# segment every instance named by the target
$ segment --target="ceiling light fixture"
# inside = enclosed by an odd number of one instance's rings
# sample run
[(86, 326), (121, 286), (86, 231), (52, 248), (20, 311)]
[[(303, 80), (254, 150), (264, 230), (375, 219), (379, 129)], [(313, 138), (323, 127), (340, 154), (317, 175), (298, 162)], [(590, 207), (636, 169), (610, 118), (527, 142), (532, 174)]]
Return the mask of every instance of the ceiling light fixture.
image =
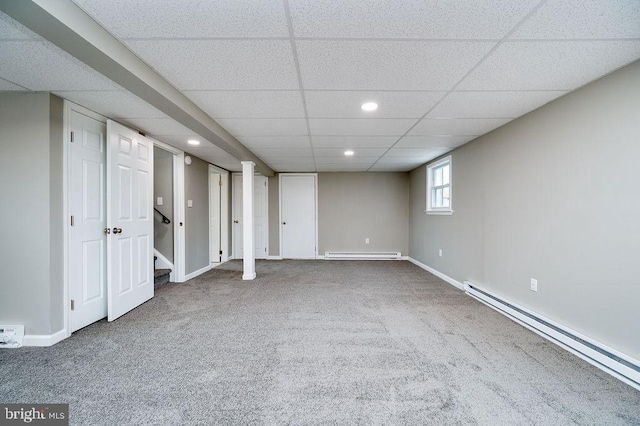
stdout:
[(188, 144), (193, 145), (199, 145), (201, 141), (195, 140), (191, 139), (193, 140), (188, 140)]
[(354, 155), (354, 151), (350, 150), (348, 150), (344, 152), (344, 155), (347, 156), (352, 156)]
[(374, 102), (366, 102), (361, 105), (361, 109), (364, 111), (369, 112), (374, 111), (378, 108), (378, 104)]

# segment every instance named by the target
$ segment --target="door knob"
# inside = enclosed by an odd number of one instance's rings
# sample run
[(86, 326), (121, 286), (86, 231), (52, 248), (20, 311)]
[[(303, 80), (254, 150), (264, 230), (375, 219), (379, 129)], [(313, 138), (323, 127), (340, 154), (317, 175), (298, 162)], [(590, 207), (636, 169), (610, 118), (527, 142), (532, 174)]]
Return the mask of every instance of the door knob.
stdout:
[(112, 233), (111, 232), (110, 228), (105, 228), (104, 231), (104, 233), (108, 235), (108, 234)]
[(286, 225), (286, 222), (282, 222), (283, 225)]
[(122, 229), (120, 228), (114, 227), (113, 230), (113, 234), (118, 234), (122, 233)]
[(238, 223), (240, 222), (237, 220), (232, 221), (237, 224)]

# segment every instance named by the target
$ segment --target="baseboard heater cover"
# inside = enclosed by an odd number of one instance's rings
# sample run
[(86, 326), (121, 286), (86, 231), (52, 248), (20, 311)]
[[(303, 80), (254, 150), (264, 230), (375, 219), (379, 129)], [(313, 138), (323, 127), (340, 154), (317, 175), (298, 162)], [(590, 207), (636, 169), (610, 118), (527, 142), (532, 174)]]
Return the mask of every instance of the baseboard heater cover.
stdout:
[(464, 287), (467, 294), (545, 338), (571, 352), (579, 357), (637, 389), (640, 390), (640, 361), (634, 359), (555, 322), (479, 287), (468, 281), (464, 281)]
[(325, 252), (324, 260), (401, 260), (402, 258), (400, 252)]

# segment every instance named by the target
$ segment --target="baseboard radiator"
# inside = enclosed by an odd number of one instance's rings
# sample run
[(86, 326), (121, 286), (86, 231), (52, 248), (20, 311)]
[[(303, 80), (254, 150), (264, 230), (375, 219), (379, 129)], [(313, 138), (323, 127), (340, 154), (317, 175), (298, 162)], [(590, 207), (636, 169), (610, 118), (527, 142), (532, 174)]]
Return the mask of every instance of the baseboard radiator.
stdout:
[(401, 260), (402, 258), (400, 252), (325, 252), (324, 260)]
[(545, 338), (569, 351), (588, 362), (639, 390), (640, 390), (640, 361), (636, 360), (566, 327), (556, 323), (527, 309), (500, 297), (465, 280), (464, 289), (467, 294)]

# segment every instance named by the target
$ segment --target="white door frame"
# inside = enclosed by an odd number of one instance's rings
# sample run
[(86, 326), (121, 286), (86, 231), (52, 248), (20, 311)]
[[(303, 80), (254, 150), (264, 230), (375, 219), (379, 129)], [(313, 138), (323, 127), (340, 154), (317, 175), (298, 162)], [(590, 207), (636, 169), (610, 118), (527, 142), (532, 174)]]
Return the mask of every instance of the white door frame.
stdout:
[[(69, 186), (71, 168), (69, 163), (71, 159), (69, 145), (71, 142), (71, 120), (72, 110), (106, 124), (107, 118), (88, 109), (63, 99), (63, 165), (63, 222), (62, 224), (63, 230), (63, 323), (64, 329), (60, 332), (55, 333), (59, 338), (51, 342), (52, 345), (71, 335), (70, 312), (70, 283), (69, 279), (70, 259), (69, 251), (70, 247), (70, 205), (71, 197), (69, 193)], [(106, 161), (106, 151), (105, 153), (105, 163)]]
[[(220, 199), (220, 207), (221, 211), (220, 216), (220, 229), (221, 235), (220, 248), (222, 251), (221, 258), (221, 262), (226, 262), (231, 258), (231, 254), (229, 252), (229, 212), (229, 171), (220, 168), (209, 163), (209, 208), (211, 208), (211, 197), (212, 193), (211, 182), (211, 174), (215, 173), (220, 175), (222, 184), (220, 187), (221, 194)], [(211, 240), (210, 242), (210, 248), (212, 245)], [(209, 218), (211, 218), (211, 214), (209, 214)]]
[(174, 203), (173, 207), (174, 217), (173, 223), (174, 237), (174, 271), (171, 272), (173, 282), (182, 282), (186, 281), (185, 273), (186, 251), (186, 241), (184, 224), (186, 215), (185, 208), (184, 161), (185, 153), (181, 150), (158, 140), (148, 137), (152, 141), (154, 145), (173, 154), (173, 199)]
[[(256, 176), (265, 177), (265, 192), (264, 197), (265, 219), (263, 234), (263, 239), (264, 237), (266, 251), (261, 259), (267, 259), (269, 254), (269, 204), (268, 206), (269, 198), (268, 193), (269, 187), (269, 178), (259, 173), (254, 173), (254, 179)], [(242, 212), (236, 212), (235, 207), (236, 187), (233, 183), (233, 176), (242, 176), (242, 173), (237, 172), (233, 172), (231, 176), (232, 192), (231, 200), (232, 208), (232, 220), (238, 214), (242, 215)], [(235, 258), (236, 245), (235, 231), (232, 226), (232, 247), (229, 259)]]
[(283, 176), (314, 176), (315, 190), (315, 248), (316, 246), (315, 255), (315, 259), (324, 258), (319, 255), (318, 249), (319, 251), (318, 216), (318, 173), (279, 173), (278, 175), (279, 193), (279, 225), (279, 250), (280, 258), (283, 258), (283, 234), (282, 201), (282, 180)]

